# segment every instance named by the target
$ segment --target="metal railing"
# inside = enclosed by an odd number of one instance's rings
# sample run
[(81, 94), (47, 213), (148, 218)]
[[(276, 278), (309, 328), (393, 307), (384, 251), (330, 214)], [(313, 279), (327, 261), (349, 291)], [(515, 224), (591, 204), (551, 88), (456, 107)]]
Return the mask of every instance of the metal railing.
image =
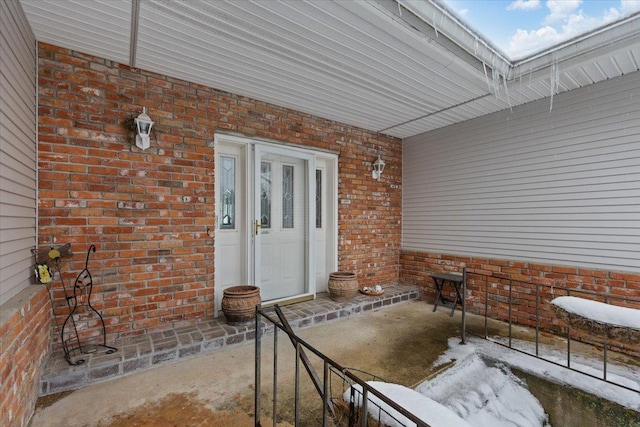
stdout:
[[(640, 309), (640, 299), (623, 295), (615, 295), (554, 285), (539, 284), (530, 282), (509, 280), (508, 284), (486, 282), (484, 308), (484, 338), (497, 344), (608, 383), (636, 392), (640, 392), (640, 384), (634, 381), (623, 383), (609, 376), (609, 351), (615, 351), (635, 359), (640, 351), (640, 343), (611, 338), (610, 333), (612, 326), (605, 323), (599, 324), (605, 333), (595, 334), (574, 327), (572, 319), (576, 317), (572, 314), (565, 319), (559, 318), (551, 303), (552, 299), (562, 296), (576, 296), (608, 304), (618, 305), (631, 308)], [(600, 373), (589, 372), (585, 369), (579, 369), (572, 365), (572, 359), (576, 352), (572, 347), (578, 343), (590, 345), (593, 349), (602, 348), (602, 367), (588, 370)], [(566, 339), (566, 362), (562, 363), (552, 356), (550, 347), (541, 342), (541, 333), (549, 333), (556, 337)], [(489, 319), (508, 322), (508, 337), (489, 337)], [(535, 339), (532, 345), (528, 340), (516, 340), (518, 345), (514, 341), (513, 325), (535, 328)]]
[[(255, 427), (262, 427), (260, 419), (262, 412), (262, 353), (263, 335), (273, 330), (273, 379), (271, 412), (270, 417), (275, 427), (279, 417), (279, 353), (284, 349), (277, 346), (280, 332), (286, 333), (292, 344), (292, 349), (295, 353), (294, 386), (294, 402), (293, 423), (296, 427), (301, 425), (344, 426), (367, 426), (370, 421), (376, 422), (381, 426), (384, 418), (389, 417), (399, 424), (408, 426), (429, 427), (429, 425), (370, 385), (362, 377), (362, 371), (343, 367), (297, 336), (292, 330), (278, 305), (266, 308), (257, 307), (255, 323)], [(315, 395), (322, 406), (321, 420), (301, 420), (301, 362), (315, 385)], [(322, 376), (317, 375), (307, 352), (315, 358), (316, 366), (321, 365)], [(336, 383), (341, 385), (338, 394), (333, 388)], [(305, 395), (305, 404), (311, 398)], [(349, 394), (349, 399), (344, 398), (345, 392)], [(380, 405), (371, 400), (380, 400)]]
[[(609, 336), (609, 325), (604, 324), (604, 333), (599, 337), (574, 327), (571, 316), (565, 319), (559, 318), (550, 301), (559, 296), (576, 296), (609, 304), (640, 309), (640, 298), (602, 293), (562, 286), (510, 280), (498, 282), (486, 282), (484, 300), (484, 332), (480, 325), (467, 332), (496, 344), (631, 391), (640, 392), (640, 377), (630, 381), (619, 381), (620, 375), (610, 375), (609, 353), (613, 351), (628, 356), (640, 364), (640, 342), (628, 342)], [(289, 414), (295, 426), (307, 425), (318, 426), (351, 426), (383, 425), (384, 420), (392, 419), (397, 424), (410, 426), (429, 427), (426, 423), (370, 385), (362, 377), (362, 371), (341, 366), (296, 335), (289, 325), (278, 305), (267, 308), (257, 308), (255, 323), (255, 427), (262, 427), (260, 419), (262, 412), (262, 355), (263, 335), (271, 334), (273, 338), (273, 382), (270, 411), (265, 411), (266, 417), (270, 417), (275, 427), (284, 408), (279, 395), (279, 357), (288, 349), (295, 356), (293, 414)], [(305, 394), (305, 404), (315, 397), (322, 409), (318, 419), (303, 420), (301, 413), (301, 363), (315, 386), (315, 393)], [(580, 343), (602, 351), (602, 365), (597, 369), (581, 369), (580, 359), (581, 349), (573, 349)], [(507, 322), (508, 333), (489, 335), (489, 320)], [(528, 337), (519, 338), (519, 330), (513, 331), (517, 327), (529, 327), (535, 329), (535, 340)], [(465, 331), (468, 327), (464, 320), (469, 300), (463, 297), (462, 344), (465, 340)], [(291, 347), (277, 346), (281, 332), (291, 341)], [(482, 301), (476, 300), (475, 311), (481, 311)], [(563, 338), (562, 347), (558, 350), (558, 338)], [(616, 370), (621, 366), (611, 363)], [(314, 364), (321, 374), (316, 374)]]

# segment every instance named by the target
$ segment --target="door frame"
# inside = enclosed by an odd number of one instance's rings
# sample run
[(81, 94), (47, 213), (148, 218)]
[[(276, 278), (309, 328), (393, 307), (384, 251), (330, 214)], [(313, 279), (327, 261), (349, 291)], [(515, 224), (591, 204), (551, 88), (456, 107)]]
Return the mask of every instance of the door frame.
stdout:
[[(219, 211), (220, 207), (219, 180), (219, 145), (237, 145), (242, 147), (246, 154), (244, 164), (240, 171), (246, 184), (243, 199), (245, 212), (240, 216), (244, 223), (245, 235), (243, 239), (245, 247), (242, 251), (245, 258), (243, 275), (247, 278), (246, 282), (237, 284), (254, 284), (256, 263), (254, 256), (254, 238), (253, 234), (254, 204), (252, 193), (249, 189), (253, 187), (255, 180), (254, 174), (255, 154), (253, 148), (257, 145), (263, 146), (276, 151), (291, 153), (292, 151), (321, 160), (325, 165), (326, 174), (325, 178), (327, 194), (326, 201), (326, 224), (322, 231), (327, 241), (324, 266), (327, 278), (330, 272), (337, 270), (338, 262), (338, 155), (333, 152), (305, 148), (272, 140), (253, 138), (219, 132), (214, 135), (215, 190), (214, 205), (214, 222), (216, 235), (219, 230)], [(314, 299), (317, 293), (326, 291), (326, 283), (316, 283), (316, 257), (314, 256), (315, 242), (310, 245), (310, 252), (307, 258), (307, 272), (308, 288), (306, 293), (291, 298), (295, 300), (303, 296)], [(215, 305), (213, 314), (217, 317), (221, 311), (221, 303), (224, 288), (221, 284), (221, 272), (223, 267), (220, 263), (220, 257), (214, 255), (215, 260), (214, 289)], [(315, 180), (315, 166), (306, 174)], [(310, 227), (314, 227), (313, 214), (310, 219)], [(214, 236), (214, 254), (217, 253), (216, 240)], [(316, 231), (312, 229), (311, 236)], [(274, 300), (269, 303), (280, 302)]]

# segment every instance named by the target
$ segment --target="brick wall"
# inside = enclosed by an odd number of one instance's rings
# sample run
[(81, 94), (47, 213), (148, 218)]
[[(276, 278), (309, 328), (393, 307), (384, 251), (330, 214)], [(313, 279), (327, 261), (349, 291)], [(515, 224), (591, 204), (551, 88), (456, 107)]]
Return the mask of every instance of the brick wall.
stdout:
[(49, 328), (51, 321), (49, 298), (45, 286), (31, 286), (4, 304), (0, 327), (0, 425), (9, 427), (14, 426), (26, 426), (34, 410), (36, 400), (39, 394), (40, 376), (43, 364), (48, 354), (51, 342)]
[[(400, 282), (406, 284), (416, 284), (421, 286), (421, 297), (431, 302), (436, 298), (435, 286), (429, 274), (433, 272), (461, 272), (464, 264), (467, 269), (467, 310), (472, 313), (483, 315), (487, 312), (490, 318), (507, 321), (510, 309), (513, 323), (532, 327), (536, 327), (536, 315), (540, 316), (540, 329), (564, 336), (567, 332), (567, 324), (558, 318), (550, 302), (556, 297), (565, 296), (569, 293), (573, 296), (605, 302), (605, 298), (594, 294), (610, 295), (606, 302), (617, 305), (640, 309), (640, 274), (518, 261), (472, 257), (404, 250), (400, 251)], [(622, 336), (622, 340), (610, 340), (609, 344), (628, 353), (640, 356), (640, 343)], [(584, 341), (602, 344), (595, 331), (572, 330), (572, 337)], [(450, 300), (453, 295), (451, 286), (444, 289)]]
[[(401, 226), (401, 140), (181, 80), (135, 69), (110, 61), (50, 45), (39, 44), (39, 246), (70, 243), (75, 256), (63, 266), (69, 281), (84, 267), (85, 253), (91, 243), (98, 247), (89, 264), (95, 280), (92, 302), (104, 315), (109, 338), (186, 325), (214, 314), (214, 237), (206, 233), (214, 225), (214, 132), (222, 130), (339, 152), (339, 268), (356, 271), (362, 279), (361, 285), (397, 282)], [(142, 151), (135, 147), (123, 124), (139, 113), (144, 105), (155, 122), (149, 149)], [(388, 165), (380, 182), (370, 178), (370, 166), (380, 148)], [(58, 283), (53, 309), (60, 319), (68, 312)]]

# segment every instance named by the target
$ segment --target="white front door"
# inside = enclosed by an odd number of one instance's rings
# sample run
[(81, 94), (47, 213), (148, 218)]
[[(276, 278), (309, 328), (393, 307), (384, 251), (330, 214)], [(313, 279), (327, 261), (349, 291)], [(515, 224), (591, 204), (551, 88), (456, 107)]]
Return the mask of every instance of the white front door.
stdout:
[(315, 264), (309, 262), (314, 256), (315, 247), (310, 243), (314, 241), (315, 227), (311, 227), (311, 218), (315, 216), (315, 180), (314, 157), (309, 154), (268, 146), (255, 145), (254, 173), (255, 181), (254, 218), (255, 283), (261, 287), (261, 296), (264, 301), (278, 300), (311, 293), (315, 280)]
[(315, 293), (326, 291), (327, 274), (337, 268), (337, 155), (269, 144), (231, 135), (217, 134), (215, 144), (216, 229), (215, 238), (215, 285), (216, 315), (220, 310), (224, 289), (234, 285), (254, 284), (261, 287), (261, 300), (275, 302), (296, 297), (313, 297)]

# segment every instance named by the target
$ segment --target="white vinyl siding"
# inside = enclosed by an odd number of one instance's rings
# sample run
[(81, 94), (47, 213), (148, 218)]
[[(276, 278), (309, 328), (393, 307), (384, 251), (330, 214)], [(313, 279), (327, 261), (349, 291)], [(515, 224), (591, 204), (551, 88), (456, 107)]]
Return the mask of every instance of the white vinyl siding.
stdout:
[(32, 283), (33, 269), (31, 250), (36, 244), (36, 210), (37, 206), (36, 171), (36, 42), (18, 1), (0, 1), (0, 261), (0, 305)]
[(405, 139), (403, 149), (403, 249), (411, 250), (619, 270), (640, 271), (640, 72), (554, 96), (551, 112), (549, 98)]

